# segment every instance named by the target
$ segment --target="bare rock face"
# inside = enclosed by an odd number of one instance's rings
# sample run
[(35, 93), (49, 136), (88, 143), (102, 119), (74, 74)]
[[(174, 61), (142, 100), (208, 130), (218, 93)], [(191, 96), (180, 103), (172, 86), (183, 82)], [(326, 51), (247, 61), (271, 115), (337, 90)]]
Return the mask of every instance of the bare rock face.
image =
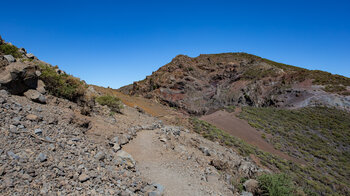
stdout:
[(36, 65), (27, 63), (15, 62), (17, 63), (12, 63), (5, 67), (4, 68), (0, 73), (0, 88), (8, 90), (11, 94), (22, 94), (28, 90), (31, 89), (36, 89), (38, 84), (38, 76), (36, 72), (38, 69)]

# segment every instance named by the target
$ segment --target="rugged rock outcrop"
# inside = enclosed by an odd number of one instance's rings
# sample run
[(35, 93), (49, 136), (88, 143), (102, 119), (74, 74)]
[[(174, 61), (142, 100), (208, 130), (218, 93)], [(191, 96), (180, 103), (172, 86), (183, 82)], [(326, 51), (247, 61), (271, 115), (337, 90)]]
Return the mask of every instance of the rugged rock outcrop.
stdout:
[[(202, 114), (228, 106), (233, 105), (267, 106), (284, 107), (301, 107), (320, 104), (323, 105), (340, 107), (346, 109), (350, 109), (350, 79), (348, 78), (319, 71), (312, 71), (288, 65), (278, 63), (252, 55), (241, 53), (227, 53), (223, 54), (201, 55), (195, 58), (191, 58), (184, 55), (180, 55), (174, 58), (169, 64), (165, 65), (151, 75), (146, 77), (146, 79), (121, 88), (120, 91), (133, 95), (142, 95), (147, 98), (155, 98), (168, 105), (180, 108), (192, 114)], [(318, 95), (322, 94), (322, 98)]]
[(38, 84), (38, 77), (40, 73), (37, 66), (35, 64), (29, 63), (16, 62), (8, 65), (3, 68), (0, 72), (0, 88), (5, 89), (7, 89), (10, 93), (15, 94), (22, 94), (28, 90), (31, 89), (36, 89)]

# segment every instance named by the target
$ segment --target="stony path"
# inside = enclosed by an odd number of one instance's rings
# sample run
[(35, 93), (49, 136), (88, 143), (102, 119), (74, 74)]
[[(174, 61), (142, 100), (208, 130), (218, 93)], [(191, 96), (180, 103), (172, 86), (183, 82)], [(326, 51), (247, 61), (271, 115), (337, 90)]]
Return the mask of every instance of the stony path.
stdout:
[[(146, 131), (138, 132), (138, 136), (123, 148), (126, 151), (132, 155), (137, 162), (137, 166), (143, 176), (157, 183), (162, 184), (165, 188), (165, 195), (175, 196), (180, 195), (210, 195), (210, 190), (206, 190), (207, 182), (203, 181), (200, 176), (200, 172), (198, 166), (193, 165), (193, 162), (182, 160), (176, 152), (171, 150), (166, 150), (155, 131)], [(211, 186), (216, 186), (215, 183), (211, 182)]]

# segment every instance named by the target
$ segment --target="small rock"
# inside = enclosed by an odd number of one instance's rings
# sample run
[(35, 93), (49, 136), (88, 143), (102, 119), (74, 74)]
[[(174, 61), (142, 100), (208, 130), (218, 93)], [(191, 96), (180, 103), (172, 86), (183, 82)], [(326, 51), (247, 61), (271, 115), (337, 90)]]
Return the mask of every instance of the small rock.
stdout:
[(40, 135), (42, 134), (42, 130), (40, 129), (35, 129), (34, 132), (35, 134)]
[(37, 158), (40, 162), (44, 162), (47, 161), (47, 157), (44, 153), (40, 153)]
[(13, 159), (18, 160), (21, 158), (16, 154), (11, 151), (9, 151), (7, 152), (8, 156), (9, 156)]
[(83, 183), (84, 182), (88, 181), (90, 178), (86, 173), (82, 173), (79, 177), (79, 181)]
[(31, 53), (27, 53), (26, 56), (27, 58), (34, 59), (36, 57)]
[(119, 160), (120, 158), (121, 164), (125, 164), (129, 169), (134, 168), (136, 163), (132, 156), (126, 152), (122, 150), (118, 151), (116, 155)]
[(160, 141), (166, 143), (167, 141), (167, 139), (165, 138), (161, 138)]
[(33, 121), (37, 121), (39, 118), (39, 117), (33, 114), (28, 114), (26, 117), (26, 119)]
[(101, 151), (97, 153), (94, 157), (96, 159), (100, 161), (105, 159), (105, 153)]
[(206, 156), (210, 156), (211, 155), (208, 148), (206, 147), (201, 147), (198, 149), (202, 151), (202, 154), (203, 152)]

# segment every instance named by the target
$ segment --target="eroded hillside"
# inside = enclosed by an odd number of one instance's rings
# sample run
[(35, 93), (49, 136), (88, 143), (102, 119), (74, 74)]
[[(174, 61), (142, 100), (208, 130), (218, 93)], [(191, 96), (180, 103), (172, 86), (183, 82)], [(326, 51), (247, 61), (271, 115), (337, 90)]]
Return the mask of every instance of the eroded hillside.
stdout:
[(180, 55), (174, 58), (170, 63), (163, 66), (158, 70), (143, 80), (121, 88), (122, 92), (133, 95), (141, 95), (148, 98), (154, 98), (170, 106), (173, 106), (184, 110), (191, 114), (204, 114), (230, 105), (266, 106), (296, 108), (315, 105), (335, 106), (345, 109), (350, 109), (350, 79), (342, 76), (336, 75), (321, 71), (313, 71), (275, 62), (252, 55), (244, 53), (226, 53), (222, 54), (201, 55), (193, 59), (184, 55)]

